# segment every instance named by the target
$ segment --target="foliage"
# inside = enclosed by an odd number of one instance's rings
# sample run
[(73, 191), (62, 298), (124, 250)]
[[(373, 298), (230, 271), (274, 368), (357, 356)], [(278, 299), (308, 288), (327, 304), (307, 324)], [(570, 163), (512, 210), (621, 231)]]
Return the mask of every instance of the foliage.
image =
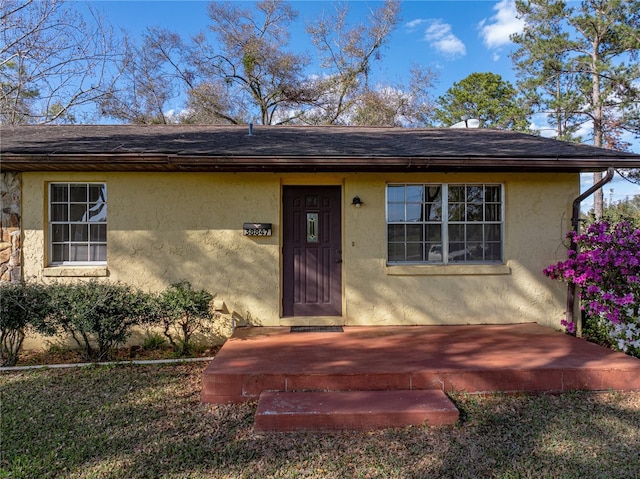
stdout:
[(146, 333), (143, 343), (142, 348), (146, 350), (154, 350), (161, 349), (167, 344), (166, 338), (162, 334), (158, 333)]
[[(603, 218), (607, 220), (609, 223), (614, 224), (624, 221), (629, 222), (634, 228), (640, 228), (640, 196), (635, 196), (615, 202), (605, 203), (603, 213)], [(588, 213), (586, 218), (588, 225), (596, 221), (593, 207)]]
[(71, 4), (62, 0), (1, 0), (0, 5), (0, 34), (2, 38), (0, 51), (0, 124), (11, 124), (66, 122), (75, 120), (73, 110), (84, 105), (92, 105), (111, 88), (114, 77), (107, 73), (111, 63), (118, 52), (111, 32), (91, 8), (92, 19), (88, 23)]
[[(613, 225), (604, 220), (589, 226), (584, 234), (570, 232), (569, 236), (577, 246), (577, 251), (570, 250), (568, 259), (546, 268), (543, 273), (551, 278), (570, 282), (581, 288), (580, 295), (583, 309), (588, 321), (594, 322), (593, 328), (605, 327), (612, 345), (617, 349), (633, 354), (640, 352), (640, 229), (634, 228), (627, 222), (621, 222)], [(576, 325), (562, 322), (571, 331)]]
[[(351, 26), (347, 21), (348, 5), (344, 5), (307, 23), (307, 31), (322, 63), (322, 72), (309, 74), (310, 55), (306, 52), (298, 52), (290, 47), (290, 29), (299, 16), (290, 3), (280, 0), (263, 0), (248, 7), (236, 2), (212, 2), (208, 7), (210, 36), (201, 33), (188, 41), (167, 29), (153, 28), (146, 31), (140, 46), (127, 39), (121, 69), (119, 88), (101, 102), (102, 113), (106, 116), (136, 123), (158, 123), (241, 124), (245, 123), (276, 124), (294, 123), (315, 124), (351, 124), (424, 125), (432, 107), (427, 91), (432, 87), (435, 74), (429, 69), (414, 66), (408, 85), (379, 85), (372, 89), (367, 82), (372, 64), (381, 58), (381, 52), (399, 21), (399, 2), (389, 0), (373, 11), (366, 22)], [(179, 115), (168, 115), (169, 102), (184, 92), (187, 98), (186, 104)], [(383, 101), (387, 108), (380, 115), (376, 108)]]
[(500, 75), (489, 73), (473, 73), (454, 85), (437, 101), (438, 107), (435, 111), (435, 120), (441, 126), (448, 127), (461, 121), (463, 117), (479, 119), (481, 128), (496, 128), (523, 131), (528, 131), (528, 119), (529, 111), (523, 107), (515, 89), (509, 81), (504, 81)]
[(108, 359), (114, 347), (125, 342), (131, 334), (131, 327), (151, 322), (153, 306), (149, 295), (123, 284), (91, 282), (71, 284), (58, 284), (49, 286), (51, 299), (52, 317), (57, 327), (70, 335), (80, 348), (84, 349), (84, 360), (101, 360)]
[[(518, 46), (512, 57), (519, 74), (518, 84), (524, 95), (539, 112), (548, 114), (551, 121), (556, 127), (556, 137), (563, 139), (575, 139), (576, 129), (589, 124), (594, 146), (623, 150), (629, 146), (622, 138), (624, 131), (640, 135), (640, 90), (637, 85), (640, 80), (640, 64), (636, 61), (640, 49), (640, 36), (637, 29), (640, 24), (640, 0), (582, 0), (578, 5), (561, 0), (516, 0), (517, 13), (525, 22), (524, 31), (511, 37)], [(599, 220), (602, 216), (603, 202), (602, 191), (595, 194), (595, 214)], [(601, 173), (595, 173), (594, 182), (602, 178)]]
[[(399, 22), (399, 1), (386, 0), (383, 5), (372, 11), (367, 24), (351, 25), (347, 22), (348, 4), (338, 5), (332, 13), (323, 15), (307, 26), (307, 31), (318, 52), (323, 73), (312, 83), (318, 97), (313, 108), (301, 115), (303, 123), (320, 124), (361, 124), (369, 121), (378, 125), (382, 124), (387, 125), (399, 119), (396, 110), (408, 103), (409, 95), (402, 95), (391, 98), (386, 111), (381, 115), (376, 114), (377, 104), (385, 101), (381, 97), (385, 92), (385, 88), (371, 90), (368, 79), (372, 63), (381, 58), (382, 49), (388, 42), (391, 34)], [(422, 78), (414, 76), (412, 84), (420, 87), (411, 89), (415, 92), (414, 97), (418, 97), (421, 89), (430, 87), (434, 77), (432, 72), (426, 71)], [(412, 104), (413, 108), (419, 109), (423, 99), (419, 98)]]
[(172, 285), (160, 294), (159, 301), (159, 318), (163, 328), (163, 332), (179, 356), (189, 355), (193, 347), (192, 338), (195, 333), (205, 333), (210, 331), (213, 322), (216, 318), (211, 309), (214, 296), (205, 290), (194, 290), (189, 282), (183, 281)]
[(12, 366), (16, 364), (26, 332), (30, 330), (50, 335), (54, 330), (48, 319), (50, 310), (47, 290), (43, 285), (34, 283), (5, 283), (0, 286), (0, 357), (4, 366)]

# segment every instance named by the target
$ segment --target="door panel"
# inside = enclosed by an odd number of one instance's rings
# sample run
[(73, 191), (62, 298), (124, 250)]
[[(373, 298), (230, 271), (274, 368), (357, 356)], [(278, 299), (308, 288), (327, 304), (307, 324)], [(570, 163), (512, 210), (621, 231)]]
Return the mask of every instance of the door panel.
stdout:
[(341, 192), (340, 186), (285, 186), (283, 192), (283, 316), (340, 316), (342, 307), (341, 266)]

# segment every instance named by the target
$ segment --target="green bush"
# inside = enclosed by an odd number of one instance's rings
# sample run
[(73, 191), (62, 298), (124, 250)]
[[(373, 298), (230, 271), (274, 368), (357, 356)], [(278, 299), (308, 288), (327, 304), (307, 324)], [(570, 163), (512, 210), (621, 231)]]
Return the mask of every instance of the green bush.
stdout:
[(205, 333), (210, 331), (216, 317), (212, 312), (212, 302), (215, 296), (204, 290), (194, 290), (189, 282), (184, 281), (173, 284), (159, 295), (158, 307), (158, 317), (163, 327), (163, 333), (179, 356), (185, 356), (191, 354), (194, 346), (191, 341), (195, 333)]
[(110, 359), (114, 347), (125, 342), (130, 336), (132, 326), (147, 324), (151, 321), (154, 309), (150, 295), (134, 289), (127, 285), (92, 281), (91, 282), (72, 284), (59, 284), (50, 286), (51, 294), (52, 317), (59, 329), (69, 334), (81, 349), (85, 360), (96, 361)]
[(55, 328), (49, 323), (50, 305), (47, 288), (41, 284), (29, 283), (6, 283), (0, 286), (0, 356), (3, 366), (11, 366), (16, 365), (26, 333), (31, 330), (46, 334), (54, 334)]
[(162, 349), (167, 344), (167, 340), (162, 334), (153, 332), (155, 333), (148, 333), (145, 335), (142, 347), (145, 350), (155, 350)]

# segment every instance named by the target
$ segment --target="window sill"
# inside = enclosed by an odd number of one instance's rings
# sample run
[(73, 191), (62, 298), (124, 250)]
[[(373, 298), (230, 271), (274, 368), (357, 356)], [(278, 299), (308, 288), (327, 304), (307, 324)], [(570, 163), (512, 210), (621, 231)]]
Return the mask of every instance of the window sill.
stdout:
[(98, 266), (57, 266), (45, 267), (43, 274), (46, 277), (104, 277), (108, 276), (108, 270), (106, 265), (100, 265)]
[(511, 274), (511, 268), (506, 264), (469, 264), (463, 265), (422, 264), (418, 265), (386, 265), (386, 274), (392, 276), (448, 276), (467, 275), (471, 276), (476, 275), (506, 275)]

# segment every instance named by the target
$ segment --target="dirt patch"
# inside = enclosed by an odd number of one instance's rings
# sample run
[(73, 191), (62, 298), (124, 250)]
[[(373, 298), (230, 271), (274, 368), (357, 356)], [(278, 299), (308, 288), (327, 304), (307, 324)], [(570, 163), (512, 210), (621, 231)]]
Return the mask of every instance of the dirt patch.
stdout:
[[(29, 350), (21, 352), (16, 366), (25, 366), (81, 363), (88, 362), (82, 356), (81, 350), (52, 348), (48, 350)], [(157, 360), (166, 359), (179, 359), (172, 348), (168, 347), (150, 349), (146, 349), (140, 346), (132, 346), (125, 348), (119, 348), (114, 351), (114, 354), (105, 361)], [(207, 357), (212, 357), (218, 352), (221, 346), (213, 346), (213, 347), (201, 350), (189, 356), (190, 358)]]

